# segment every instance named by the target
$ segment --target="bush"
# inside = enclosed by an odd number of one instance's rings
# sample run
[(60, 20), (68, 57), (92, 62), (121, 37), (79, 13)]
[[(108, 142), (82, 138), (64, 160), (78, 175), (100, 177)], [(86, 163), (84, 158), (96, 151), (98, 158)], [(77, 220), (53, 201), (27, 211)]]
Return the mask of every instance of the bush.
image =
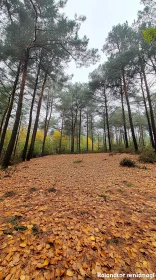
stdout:
[(121, 166), (130, 167), (135, 167), (136, 166), (134, 161), (128, 158), (125, 158), (121, 160), (120, 164)]
[(124, 145), (116, 146), (118, 145), (114, 146), (113, 145), (112, 150), (117, 153), (122, 153), (135, 154), (135, 151), (133, 146), (130, 146), (127, 148), (126, 149)]
[(139, 159), (141, 162), (148, 163), (155, 163), (156, 161), (156, 154), (154, 150), (155, 149), (153, 149), (149, 147), (144, 149), (139, 157)]

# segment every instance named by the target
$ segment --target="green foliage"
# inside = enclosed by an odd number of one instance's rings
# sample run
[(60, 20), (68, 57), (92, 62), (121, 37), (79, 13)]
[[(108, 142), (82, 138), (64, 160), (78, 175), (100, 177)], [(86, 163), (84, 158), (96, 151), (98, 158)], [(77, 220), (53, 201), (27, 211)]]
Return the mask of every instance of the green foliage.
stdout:
[(136, 165), (134, 161), (129, 158), (124, 158), (120, 161), (120, 165), (126, 167), (135, 167)]
[(122, 194), (123, 192), (123, 190), (121, 189), (117, 189), (118, 192)]
[(98, 196), (100, 196), (100, 197), (104, 198), (105, 203), (107, 200), (107, 196), (103, 194), (102, 194)]
[(156, 155), (155, 151), (150, 147), (148, 147), (144, 149), (139, 157), (139, 159), (141, 162), (148, 163), (155, 163), (156, 161)]
[(39, 229), (38, 225), (34, 224), (32, 228), (32, 231), (34, 236), (38, 234), (39, 233)]
[(13, 228), (17, 231), (24, 231), (28, 229), (27, 227), (22, 225), (22, 226), (19, 225), (18, 227), (18, 225)]
[(131, 183), (126, 182), (126, 183), (123, 184), (128, 187), (132, 187), (134, 185)]
[(115, 238), (111, 241), (113, 241), (113, 243), (117, 245), (119, 242), (120, 241), (116, 238)]
[(18, 216), (16, 215), (14, 216), (9, 219), (9, 223), (13, 224), (13, 225), (17, 223), (22, 217), (23, 216)]
[(156, 28), (150, 28), (146, 30), (143, 30), (142, 33), (143, 33), (145, 42), (149, 43), (153, 41), (156, 41)]
[(113, 145), (112, 150), (113, 148), (113, 152), (117, 153), (121, 153), (134, 154), (135, 153), (134, 148), (135, 147), (131, 146), (127, 148), (125, 148), (124, 144), (119, 144), (121, 145)]
[(3, 230), (3, 234), (8, 235), (12, 235), (13, 234), (12, 231), (8, 230)]

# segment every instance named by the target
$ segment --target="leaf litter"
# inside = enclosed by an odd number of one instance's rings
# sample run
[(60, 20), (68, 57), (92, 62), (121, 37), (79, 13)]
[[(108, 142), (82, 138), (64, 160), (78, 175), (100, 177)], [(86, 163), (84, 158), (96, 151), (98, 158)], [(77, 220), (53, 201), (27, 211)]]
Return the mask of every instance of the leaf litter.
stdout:
[[(154, 273), (156, 265), (156, 219), (155, 215), (156, 205), (156, 166), (148, 164), (148, 169), (138, 168), (123, 168), (119, 164), (124, 155), (116, 155), (112, 157), (106, 154), (88, 154), (77, 156), (73, 155), (49, 156), (42, 158), (34, 159), (29, 162), (19, 164), (11, 177), (5, 177), (2, 170), (0, 176), (0, 202), (0, 279), (12, 280), (19, 279), (23, 280), (36, 279), (66, 279), (99, 279), (96, 273)], [(74, 160), (79, 160), (79, 165), (74, 164)], [(129, 155), (132, 159), (137, 160), (136, 156)], [(4, 195), (13, 191), (15, 195)], [(140, 167), (144, 166), (139, 163)]]

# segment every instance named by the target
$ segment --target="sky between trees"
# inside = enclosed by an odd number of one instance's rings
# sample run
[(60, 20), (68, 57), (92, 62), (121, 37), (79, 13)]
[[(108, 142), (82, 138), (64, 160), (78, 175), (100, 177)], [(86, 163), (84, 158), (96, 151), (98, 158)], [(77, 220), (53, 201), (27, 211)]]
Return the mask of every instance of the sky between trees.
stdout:
[[(133, 23), (134, 19), (136, 19), (138, 11), (142, 9), (143, 7), (139, 0), (130, 0), (132, 1), (124, 0), (90, 0), (68, 0), (66, 7), (64, 10), (68, 17), (72, 19), (75, 13), (79, 15), (85, 15), (87, 19), (86, 20), (81, 27), (80, 32), (79, 32), (82, 36), (86, 34), (89, 38), (89, 47), (94, 48), (98, 48), (100, 51), (109, 32), (111, 30), (112, 26), (116, 25), (120, 22), (122, 24), (127, 20), (129, 24)], [(70, 63), (68, 71), (69, 74), (74, 74), (72, 81), (75, 82), (87, 82), (89, 73), (93, 71), (97, 66), (93, 65), (87, 68), (83, 67), (81, 69), (76, 68), (74, 61)], [(101, 50), (101, 53), (101, 64), (106, 60), (106, 57)]]

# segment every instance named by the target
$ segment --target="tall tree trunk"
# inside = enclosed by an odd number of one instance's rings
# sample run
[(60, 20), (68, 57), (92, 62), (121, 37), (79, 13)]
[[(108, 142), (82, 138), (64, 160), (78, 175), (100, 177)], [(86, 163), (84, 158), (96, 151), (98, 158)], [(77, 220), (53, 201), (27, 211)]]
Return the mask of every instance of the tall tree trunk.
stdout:
[[(50, 108), (49, 107), (49, 101), (50, 97), (48, 93), (47, 107), (46, 110), (45, 124), (44, 127), (44, 136), (42, 146), (42, 151), (41, 155), (44, 156), (45, 144), (48, 131), (49, 127), (49, 125), (51, 118), (52, 114), (53, 100), (53, 96), (50, 104)], [(49, 117), (48, 119), (48, 115), (49, 113)], [(49, 108), (50, 109), (50, 113), (49, 110)]]
[(10, 162), (11, 157), (15, 143), (16, 139), (16, 136), (18, 129), (20, 121), (22, 109), (23, 98), (25, 86), (27, 73), (27, 70), (29, 58), (29, 49), (27, 49), (25, 57), (23, 64), (22, 75), (22, 79), (20, 91), (19, 96), (16, 113), (15, 120), (11, 136), (7, 149), (6, 153), (2, 162), (2, 166), (5, 168), (7, 168)]
[(100, 149), (100, 144), (99, 133), (98, 134), (98, 152)]
[(17, 146), (19, 139), (20, 132), (21, 126), (21, 118), (20, 121), (18, 131), (16, 137), (16, 139), (13, 151), (13, 158), (15, 156), (17, 148)]
[(33, 157), (34, 147), (36, 136), (38, 125), (40, 113), (42, 102), (44, 91), (46, 83), (47, 77), (47, 71), (45, 74), (44, 80), (43, 82), (41, 91), (38, 103), (37, 111), (36, 116), (35, 122), (32, 135), (31, 141), (29, 149), (27, 156), (27, 160), (29, 160)]
[(75, 117), (74, 119), (74, 115), (72, 111), (72, 132), (71, 137), (72, 135), (71, 142), (71, 153), (74, 153), (75, 142), (74, 144), (75, 140), (75, 128), (77, 124), (77, 108), (76, 110)]
[(106, 130), (106, 119), (105, 112), (103, 112), (103, 129), (104, 133), (103, 138), (104, 136), (103, 141), (104, 143), (103, 148), (106, 153), (107, 149), (107, 143)]
[(148, 124), (149, 132), (150, 139), (152, 147), (154, 148), (154, 141), (152, 131), (151, 122), (150, 124), (150, 119), (148, 111), (146, 102), (145, 95), (143, 87), (143, 79), (141, 74), (140, 72), (141, 83), (141, 87), (143, 98), (143, 100), (145, 108), (146, 115)]
[(107, 127), (108, 137), (109, 149), (110, 153), (112, 149), (111, 144), (110, 130), (109, 125), (108, 111), (107, 102), (106, 89), (104, 89), (104, 99), (105, 103), (106, 117), (106, 121)]
[(128, 93), (127, 88), (125, 76), (124, 69), (123, 70), (123, 77), (124, 91), (126, 99), (128, 110), (129, 119), (131, 131), (133, 140), (134, 147), (136, 152), (138, 151), (138, 146), (135, 134), (134, 129), (132, 118), (131, 110), (130, 106)]
[(0, 142), (0, 156), (3, 148), (3, 147), (6, 134), (9, 122), (9, 121), (11, 114), (13, 106), (15, 94), (17, 86), (19, 79), (20, 72), (21, 68), (22, 61), (20, 60), (17, 71), (16, 76), (13, 87), (11, 95), (9, 104), (5, 120), (5, 123), (4, 123), (2, 132)]
[(77, 123), (76, 131), (77, 137), (76, 135), (77, 147), (77, 153), (79, 153), (79, 125)]
[(156, 153), (156, 128), (155, 123), (153, 110), (152, 105), (150, 93), (147, 81), (145, 71), (143, 67), (142, 72), (143, 70), (143, 76), (145, 84), (147, 95), (148, 102), (149, 106), (151, 121), (152, 128), (153, 132), (154, 140), (154, 148)]
[(75, 136), (74, 123), (74, 115), (72, 110), (72, 121), (71, 134), (71, 153), (74, 153), (74, 140)]
[(122, 86), (122, 82), (121, 84), (121, 91), (120, 95), (121, 97), (122, 111), (122, 116), (124, 128), (124, 134), (125, 144), (125, 148), (128, 148), (129, 147), (128, 142), (127, 129), (126, 124), (126, 120), (124, 106), (123, 93)]
[[(5, 118), (8, 110), (9, 108), (9, 103), (8, 105), (4, 112), (2, 116), (2, 119), (0, 125), (0, 138), (1, 136), (2, 130), (4, 123)], [(9, 102), (10, 104), (10, 100), (9, 98)]]
[(92, 147), (92, 153), (94, 150), (94, 141), (93, 128), (93, 118), (91, 114), (91, 133)]
[(116, 140), (116, 144), (119, 145), (119, 143), (118, 139), (119, 141), (118, 136), (117, 127), (115, 125), (115, 133), (114, 140)]
[(87, 133), (86, 138), (87, 142), (86, 140), (86, 147), (88, 153), (89, 147), (88, 141), (89, 133), (89, 120), (88, 109), (87, 112)]
[(28, 145), (30, 133), (32, 121), (32, 118), (34, 103), (36, 95), (37, 88), (38, 82), (41, 66), (41, 59), (38, 66), (38, 69), (35, 82), (33, 94), (31, 105), (29, 116), (29, 123), (28, 125), (26, 138), (25, 143), (22, 154), (22, 160), (25, 161), (26, 159), (27, 152), (28, 148)]
[(62, 142), (63, 128), (64, 115), (64, 111), (62, 115), (61, 128), (60, 140), (59, 145), (59, 154), (61, 154), (62, 150)]
[(82, 110), (80, 109), (79, 123), (79, 147), (78, 149), (80, 154), (81, 151), (81, 130), (82, 116)]
[(153, 69), (155, 72), (156, 75), (156, 66), (153, 61), (151, 57), (150, 59), (151, 63), (152, 63)]

